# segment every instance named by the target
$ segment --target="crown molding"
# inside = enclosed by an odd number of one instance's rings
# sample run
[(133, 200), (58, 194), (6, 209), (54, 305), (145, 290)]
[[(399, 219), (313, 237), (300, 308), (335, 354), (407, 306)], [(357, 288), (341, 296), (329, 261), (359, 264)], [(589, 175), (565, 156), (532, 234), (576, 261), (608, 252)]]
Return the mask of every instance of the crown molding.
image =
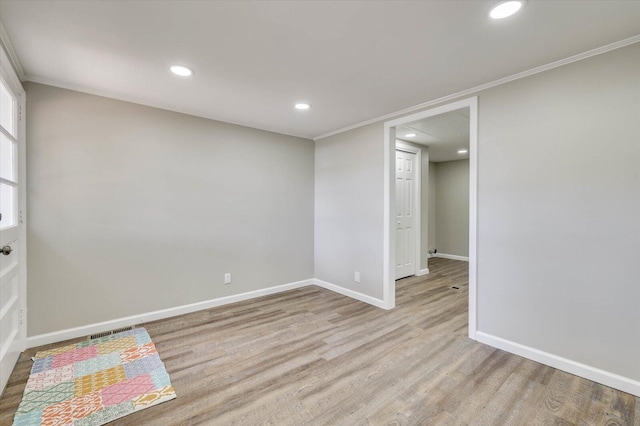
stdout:
[(4, 50), (8, 57), (10, 62), (18, 77), (20, 81), (24, 81), (25, 76), (23, 67), (19, 61), (10, 39), (2, 22), (0, 20), (0, 45)]
[(631, 37), (556, 61), (496, 80), (429, 101), (401, 110), (361, 122), (327, 133), (314, 137), (312, 140), (317, 141), (338, 134), (361, 127), (386, 120), (430, 107), (435, 105), (471, 95), (481, 91), (546, 71), (601, 54), (640, 42), (640, 34)]

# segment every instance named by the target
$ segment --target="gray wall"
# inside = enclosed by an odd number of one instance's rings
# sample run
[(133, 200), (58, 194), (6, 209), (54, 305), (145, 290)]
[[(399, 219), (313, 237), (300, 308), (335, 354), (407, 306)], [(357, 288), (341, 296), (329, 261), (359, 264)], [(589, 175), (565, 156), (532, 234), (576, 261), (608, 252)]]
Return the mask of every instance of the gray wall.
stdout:
[(436, 179), (435, 222), (435, 229), (437, 229), (437, 235), (435, 239), (435, 246), (439, 253), (468, 257), (469, 253), (469, 160), (450, 161), (434, 163)]
[(435, 164), (437, 163), (430, 162), (429, 165), (428, 188), (428, 246), (427, 250), (437, 248), (436, 241), (437, 237), (436, 220), (436, 198), (437, 178)]
[[(640, 93), (640, 43), (479, 92), (478, 260), (478, 328), (483, 332), (640, 381), (640, 312), (638, 308), (640, 265), (640, 121), (637, 116)], [(316, 244), (316, 259), (323, 259), (322, 269), (315, 269), (339, 285), (355, 288), (342, 272), (362, 266), (361, 258), (367, 257), (365, 274), (372, 280), (359, 290), (378, 297), (382, 294), (383, 194), (383, 122), (379, 122), (317, 141), (316, 174), (317, 201), (316, 237), (323, 235), (321, 244)], [(340, 203), (352, 195), (358, 202)], [(367, 232), (348, 231), (353, 225)], [(329, 254), (334, 247), (339, 247), (339, 255)]]
[[(363, 293), (376, 298), (382, 298), (383, 291), (382, 286), (383, 191), (382, 166), (384, 153), (382, 144), (376, 143), (382, 135), (380, 126), (367, 126), (316, 142), (315, 157), (315, 277), (321, 280)], [(354, 271), (361, 271), (361, 283), (354, 283)]]
[[(313, 278), (314, 164), (314, 145), (312, 141), (180, 114), (28, 82), (26, 86), (28, 103), (27, 151), (28, 169), (28, 335), (33, 335)], [(233, 273), (233, 284), (223, 285), (223, 273)]]
[(640, 284), (640, 108), (640, 43), (483, 92), (480, 99), (479, 212), (478, 327), (482, 331), (628, 377), (640, 381)]

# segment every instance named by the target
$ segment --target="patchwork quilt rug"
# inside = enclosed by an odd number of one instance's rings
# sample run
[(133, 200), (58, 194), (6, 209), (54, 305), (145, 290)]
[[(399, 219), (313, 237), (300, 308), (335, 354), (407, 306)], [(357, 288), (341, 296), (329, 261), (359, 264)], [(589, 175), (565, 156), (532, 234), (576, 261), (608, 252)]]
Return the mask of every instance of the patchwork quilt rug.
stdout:
[(175, 398), (176, 394), (153, 342), (144, 327), (82, 342), (52, 350), (37, 352), (22, 400), (14, 418), (13, 426), (34, 425), (101, 425), (129, 414)]

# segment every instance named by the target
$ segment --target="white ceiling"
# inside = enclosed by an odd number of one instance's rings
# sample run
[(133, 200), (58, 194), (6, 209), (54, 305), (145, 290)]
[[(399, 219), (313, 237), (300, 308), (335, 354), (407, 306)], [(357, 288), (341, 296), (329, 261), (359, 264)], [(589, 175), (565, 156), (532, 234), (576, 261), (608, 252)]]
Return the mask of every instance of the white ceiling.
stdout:
[[(486, 16), (493, 1), (476, 0), (464, 1), (145, 1), (60, 0), (36, 1), (0, 0), (0, 16), (28, 79), (187, 113), (294, 135), (312, 137), (469, 88), (639, 34), (640, 1), (530, 1), (516, 16), (496, 22)], [(196, 69), (193, 79), (173, 78), (167, 68), (177, 62)], [(293, 104), (304, 100), (313, 106), (306, 113), (292, 109)]]
[[(468, 154), (458, 154), (458, 149), (469, 149), (470, 136), (469, 117), (469, 108), (454, 111), (430, 117), (402, 126), (396, 127), (396, 139), (403, 140), (427, 146), (429, 147), (429, 161), (436, 162), (450, 161), (470, 158)], [(415, 134), (415, 137), (406, 137), (407, 134)]]

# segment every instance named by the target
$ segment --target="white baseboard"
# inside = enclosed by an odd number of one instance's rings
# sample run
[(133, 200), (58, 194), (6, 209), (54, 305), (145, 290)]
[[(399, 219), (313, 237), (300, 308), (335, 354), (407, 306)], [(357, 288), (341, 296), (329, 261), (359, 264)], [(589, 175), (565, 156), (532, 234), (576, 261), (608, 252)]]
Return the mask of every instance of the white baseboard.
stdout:
[(314, 278), (305, 280), (271, 287), (243, 293), (175, 307), (126, 317), (82, 326), (34, 336), (27, 338), (26, 345), (29, 348), (76, 338), (111, 330), (130, 326), (180, 315), (259, 297), (290, 290), (315, 284)]
[(429, 274), (429, 269), (427, 268), (425, 269), (421, 269), (414, 275), (418, 276), (421, 276)]
[(530, 347), (482, 332), (478, 331), (476, 334), (477, 341), (535, 361), (593, 381), (631, 394), (640, 398), (640, 381), (635, 380), (622, 376), (568, 359)]
[(384, 309), (390, 309), (385, 303), (382, 299), (375, 298), (361, 293), (356, 291), (352, 290), (324, 281), (317, 279), (313, 279), (314, 283), (318, 286), (349, 297), (372, 305)]
[(447, 259), (463, 261), (469, 261), (469, 257), (455, 255), (449, 254), (439, 253), (435, 253), (435, 257), (443, 258)]

